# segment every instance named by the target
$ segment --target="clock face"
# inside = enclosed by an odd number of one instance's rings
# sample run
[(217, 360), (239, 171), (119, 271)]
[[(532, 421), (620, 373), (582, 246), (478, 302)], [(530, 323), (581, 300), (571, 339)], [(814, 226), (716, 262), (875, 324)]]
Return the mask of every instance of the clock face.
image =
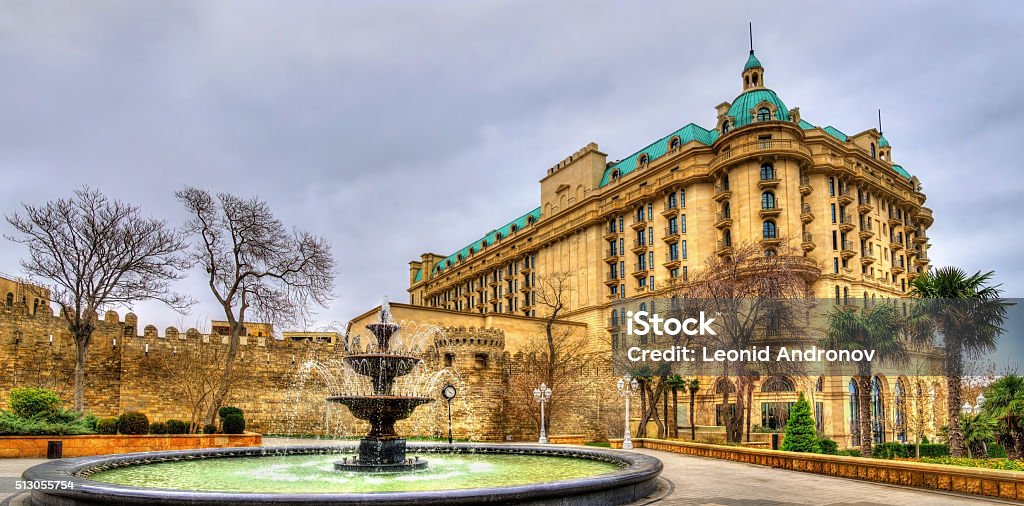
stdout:
[(450, 400), (456, 396), (456, 391), (455, 387), (451, 385), (446, 385), (442, 391), (442, 395), (445, 399)]

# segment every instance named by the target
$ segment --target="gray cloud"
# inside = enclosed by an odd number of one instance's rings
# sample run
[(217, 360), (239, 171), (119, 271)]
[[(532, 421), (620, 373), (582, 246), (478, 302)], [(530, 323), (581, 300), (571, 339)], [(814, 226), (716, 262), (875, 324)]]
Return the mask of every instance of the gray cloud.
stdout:
[[(896, 160), (922, 180), (935, 213), (932, 257), (936, 263), (995, 270), (1011, 295), (1024, 292), (1024, 274), (1015, 257), (1024, 245), (1014, 211), (1022, 189), (1018, 149), (1024, 103), (1018, 99), (1021, 9), (1012, 1), (980, 7), (961, 3), (755, 3), (699, 8), (676, 2), (385, 2), (195, 2), (7, 2), (0, 6), (0, 171), (0, 209), (6, 215), (21, 202), (43, 202), (87, 183), (176, 223), (185, 219), (171, 192), (187, 184), (265, 198), (285, 221), (331, 238), (339, 263), (338, 299), (319, 315), (319, 321), (344, 320), (376, 303), (381, 294), (405, 301), (407, 262), (426, 250), (447, 254), (538, 204), (538, 182), (546, 168), (593, 139), (615, 160), (689, 122), (712, 125), (715, 105), (739, 94), (739, 72), (746, 57), (746, 20), (753, 20), (757, 53), (767, 70), (767, 83), (808, 120), (853, 133), (875, 126), (875, 109), (881, 107)], [(205, 300), (184, 323), (191, 325), (218, 314), (198, 281), (182, 284)], [(16, 273), (23, 249), (6, 241), (0, 245), (0, 271)], [(161, 325), (178, 324), (181, 318), (157, 307), (142, 306), (142, 319)]]

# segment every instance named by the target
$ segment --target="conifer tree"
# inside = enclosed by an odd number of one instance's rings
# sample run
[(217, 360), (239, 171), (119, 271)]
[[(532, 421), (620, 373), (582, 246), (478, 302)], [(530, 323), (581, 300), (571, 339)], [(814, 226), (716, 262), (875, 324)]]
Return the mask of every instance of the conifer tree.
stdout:
[(801, 391), (799, 398), (792, 408), (790, 416), (785, 429), (785, 436), (781, 450), (811, 453), (822, 453), (815, 427), (815, 423), (809, 405)]

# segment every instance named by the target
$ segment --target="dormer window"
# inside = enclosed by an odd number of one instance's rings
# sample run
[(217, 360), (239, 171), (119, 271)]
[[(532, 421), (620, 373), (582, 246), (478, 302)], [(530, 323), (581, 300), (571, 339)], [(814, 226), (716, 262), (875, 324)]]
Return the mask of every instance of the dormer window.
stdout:
[(641, 166), (645, 166), (649, 163), (649, 158), (647, 154), (642, 154), (639, 158), (637, 163)]
[(677, 137), (673, 137), (670, 142), (670, 149), (676, 149), (680, 147), (681, 146), (681, 142), (679, 138)]
[(724, 134), (728, 132), (730, 127), (728, 120), (726, 120), (722, 125), (722, 133)]
[(610, 177), (613, 181), (618, 179), (621, 175), (619, 169), (614, 169), (616, 170), (613, 170)]
[(757, 110), (757, 121), (761, 122), (765, 121), (769, 121), (771, 118), (771, 114), (770, 110), (766, 107), (762, 107)]

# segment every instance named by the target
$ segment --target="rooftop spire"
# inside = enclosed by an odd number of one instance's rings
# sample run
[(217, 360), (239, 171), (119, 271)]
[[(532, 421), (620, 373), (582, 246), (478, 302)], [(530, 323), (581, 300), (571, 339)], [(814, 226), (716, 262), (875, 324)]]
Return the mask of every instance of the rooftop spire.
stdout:
[(753, 45), (752, 30), (752, 21), (748, 21), (749, 43), (750, 41), (750, 54), (753, 55), (754, 53)]
[(882, 124), (881, 111), (882, 110), (878, 109), (878, 125), (879, 135), (881, 136), (883, 135)]

